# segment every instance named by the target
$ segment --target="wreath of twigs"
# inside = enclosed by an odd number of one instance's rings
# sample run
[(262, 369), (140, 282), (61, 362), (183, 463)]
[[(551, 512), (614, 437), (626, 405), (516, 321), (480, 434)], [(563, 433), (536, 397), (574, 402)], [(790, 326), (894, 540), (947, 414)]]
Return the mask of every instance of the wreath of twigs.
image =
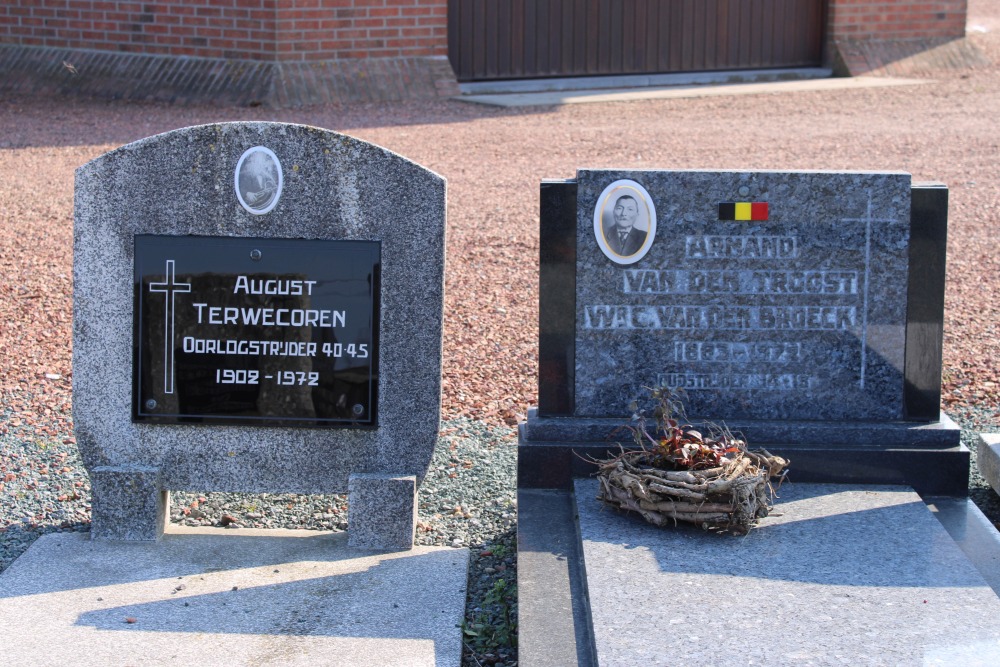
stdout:
[(623, 428), (630, 432), (637, 448), (627, 450), (619, 443), (621, 453), (606, 459), (591, 460), (598, 466), (597, 476), (600, 483), (599, 499), (620, 509), (637, 512), (648, 522), (658, 526), (676, 525), (680, 521), (696, 524), (704, 529), (746, 534), (758, 521), (769, 513), (776, 486), (780, 486), (789, 462), (764, 450), (749, 451), (745, 441), (731, 433), (726, 427), (711, 423), (705, 425), (706, 434), (687, 423), (682, 402), (671, 389), (650, 389), (654, 405), (651, 418), (633, 402), (633, 423)]

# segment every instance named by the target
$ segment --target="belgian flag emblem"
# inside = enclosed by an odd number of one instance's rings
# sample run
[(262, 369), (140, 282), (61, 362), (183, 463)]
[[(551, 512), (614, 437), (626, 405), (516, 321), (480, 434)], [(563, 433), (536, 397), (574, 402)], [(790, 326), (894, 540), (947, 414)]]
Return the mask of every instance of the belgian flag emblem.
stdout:
[(768, 220), (769, 210), (769, 204), (766, 202), (724, 202), (719, 204), (719, 220), (728, 221), (764, 221)]

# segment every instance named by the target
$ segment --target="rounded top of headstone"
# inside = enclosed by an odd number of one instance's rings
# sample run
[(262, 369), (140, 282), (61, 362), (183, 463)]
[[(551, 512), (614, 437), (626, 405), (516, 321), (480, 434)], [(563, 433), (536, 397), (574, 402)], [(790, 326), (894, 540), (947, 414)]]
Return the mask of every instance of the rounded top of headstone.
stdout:
[[(186, 127), (140, 140), (110, 151), (76, 171), (74, 235), (74, 422), (86, 466), (143, 466), (161, 468), (166, 488), (322, 493), (344, 491), (349, 473), (386, 472), (423, 476), (430, 461), (439, 427), (441, 335), (445, 226), (445, 181), (439, 175), (385, 148), (339, 133), (303, 125), (266, 122), (233, 122)], [(136, 252), (137, 236), (178, 237), (203, 247), (219, 238), (377, 243), (380, 253), (374, 288), (380, 290), (377, 429), (341, 430), (147, 424), (132, 422)], [(194, 282), (178, 262), (175, 281), (161, 275), (162, 290)], [(193, 290), (177, 295), (175, 307), (193, 308)], [(219, 265), (209, 270), (229, 286), (232, 276)], [(312, 263), (324, 261), (320, 249), (306, 251)], [(172, 291), (154, 293), (165, 306)], [(250, 244), (247, 256), (251, 262), (256, 245)]]
[(339, 238), (329, 222), (339, 219), (345, 232), (362, 233), (365, 222), (358, 217), (359, 201), (395, 200), (416, 191), (443, 190), (445, 183), (443, 177), (388, 149), (341, 133), (305, 125), (258, 121), (218, 123), (186, 127), (131, 142), (97, 158), (77, 169), (77, 206), (86, 202), (89, 179), (105, 180), (112, 174), (137, 195), (143, 217), (165, 215), (156, 223), (164, 233), (194, 233), (194, 218), (210, 218), (225, 223), (213, 227), (210, 233), (234, 236), (254, 236), (264, 231), (272, 237)]

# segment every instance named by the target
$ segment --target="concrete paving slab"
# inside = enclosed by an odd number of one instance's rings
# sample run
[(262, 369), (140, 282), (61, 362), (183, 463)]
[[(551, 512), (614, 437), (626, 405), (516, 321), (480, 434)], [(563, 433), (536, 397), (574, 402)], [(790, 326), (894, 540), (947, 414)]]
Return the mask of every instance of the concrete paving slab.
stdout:
[(425, 546), (398, 552), (374, 552), (347, 547), (347, 533), (320, 533), (312, 531), (195, 529), (174, 527), (157, 543), (91, 541), (86, 534), (49, 534), (40, 538), (0, 576), (0, 633), (4, 665), (294, 665), (377, 666), (460, 665), (468, 560), (468, 550)]
[(934, 83), (931, 79), (914, 79), (863, 76), (848, 78), (833, 78), (744, 83), (725, 85), (689, 85), (637, 88), (602, 89), (598, 90), (555, 90), (526, 93), (482, 94), (463, 95), (454, 99), (467, 102), (506, 107), (537, 106), (555, 106), (569, 104), (636, 101), (640, 100), (759, 94), (768, 94), (914, 85)]
[(1000, 665), (1000, 599), (919, 497), (907, 487), (791, 484), (783, 486), (774, 513), (746, 537), (710, 534), (686, 525), (666, 531), (612, 511), (596, 501), (597, 482), (591, 479), (576, 481), (576, 497), (596, 651), (600, 665), (661, 664), (665, 655), (677, 665)]

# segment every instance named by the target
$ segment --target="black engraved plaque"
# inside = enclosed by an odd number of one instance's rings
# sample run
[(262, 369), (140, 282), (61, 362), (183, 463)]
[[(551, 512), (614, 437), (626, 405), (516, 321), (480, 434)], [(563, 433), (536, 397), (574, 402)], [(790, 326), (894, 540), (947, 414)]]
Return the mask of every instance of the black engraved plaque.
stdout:
[(136, 235), (135, 240), (135, 293), (133, 421), (169, 424), (235, 424), (316, 427), (374, 427), (376, 423), (380, 249), (379, 242)]

